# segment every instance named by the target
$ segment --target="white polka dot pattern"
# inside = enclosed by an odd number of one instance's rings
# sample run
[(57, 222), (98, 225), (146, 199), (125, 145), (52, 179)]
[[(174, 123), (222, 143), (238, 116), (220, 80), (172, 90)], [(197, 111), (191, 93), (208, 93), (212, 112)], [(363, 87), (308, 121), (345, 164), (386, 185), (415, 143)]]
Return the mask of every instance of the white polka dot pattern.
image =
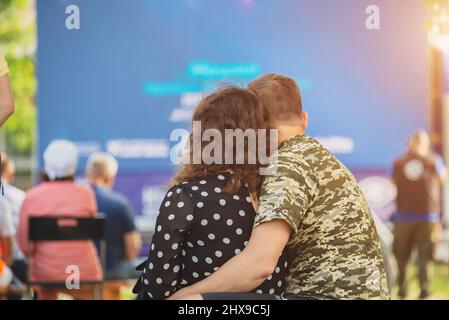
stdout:
[[(219, 175), (196, 180), (179, 185), (169, 190), (161, 204), (158, 216), (148, 259), (142, 268), (143, 273), (135, 288), (144, 291), (142, 296), (146, 299), (164, 299), (183, 287), (191, 285), (209, 276), (220, 268), (225, 262), (241, 252), (248, 244), (254, 221), (255, 213), (246, 189), (242, 189), (235, 193), (224, 192), (228, 181), (229, 173), (224, 173)], [(288, 264), (283, 254), (273, 274), (258, 288), (253, 292), (268, 294), (281, 294), (285, 286), (284, 279)]]

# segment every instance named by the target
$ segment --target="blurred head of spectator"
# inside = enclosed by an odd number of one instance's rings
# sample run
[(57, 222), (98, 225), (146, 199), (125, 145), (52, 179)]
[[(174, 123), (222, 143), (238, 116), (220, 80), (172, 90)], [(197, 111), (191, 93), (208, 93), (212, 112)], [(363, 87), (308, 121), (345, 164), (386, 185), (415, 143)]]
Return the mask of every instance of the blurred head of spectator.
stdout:
[(428, 155), (431, 150), (430, 140), (429, 136), (425, 130), (420, 129), (411, 136), (408, 141), (408, 148), (409, 152), (415, 153), (424, 156)]
[(112, 188), (115, 182), (115, 178), (118, 170), (118, 162), (113, 156), (108, 153), (100, 152), (91, 155), (87, 162), (86, 171), (86, 175), (88, 180), (90, 184), (102, 187)]
[(42, 177), (44, 181), (50, 181), (73, 180), (75, 176), (78, 163), (78, 150), (75, 144), (66, 140), (55, 140), (47, 147), (43, 155), (44, 161), (44, 173)]
[(0, 169), (1, 175), (1, 179), (6, 183), (12, 183), (14, 180), (16, 171), (14, 162), (11, 160), (7, 154), (2, 152), (1, 154), (0, 152), (1, 162), (1, 171)]

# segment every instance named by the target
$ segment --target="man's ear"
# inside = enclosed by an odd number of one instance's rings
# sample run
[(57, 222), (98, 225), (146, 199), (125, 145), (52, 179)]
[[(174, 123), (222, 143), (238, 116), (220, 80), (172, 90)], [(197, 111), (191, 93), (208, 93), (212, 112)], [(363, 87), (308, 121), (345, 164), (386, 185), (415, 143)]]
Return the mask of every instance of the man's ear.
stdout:
[(112, 189), (115, 183), (115, 176), (108, 176), (107, 180), (107, 184), (110, 189)]
[(90, 184), (92, 180), (91, 179), (92, 177), (89, 171), (87, 169), (85, 172), (85, 177), (87, 181), (89, 181)]
[(306, 129), (308, 125), (308, 113), (304, 111), (304, 112), (301, 113), (302, 122), (303, 122), (304, 129)]

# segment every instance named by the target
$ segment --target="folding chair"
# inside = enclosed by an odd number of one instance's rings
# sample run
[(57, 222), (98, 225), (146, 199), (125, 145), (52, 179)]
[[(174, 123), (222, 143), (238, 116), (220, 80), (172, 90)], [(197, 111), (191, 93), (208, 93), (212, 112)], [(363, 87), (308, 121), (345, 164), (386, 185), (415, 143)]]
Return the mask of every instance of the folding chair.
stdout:
[[(28, 235), (29, 245), (28, 252), (32, 253), (32, 244), (37, 242), (48, 241), (78, 241), (82, 240), (91, 241), (99, 241), (100, 245), (99, 250), (103, 272), (103, 278), (99, 280), (88, 280), (80, 281), (80, 286), (91, 285), (93, 288), (94, 299), (102, 299), (103, 293), (104, 273), (106, 248), (105, 225), (105, 217), (88, 218), (80, 217), (67, 217), (63, 216), (53, 217), (46, 216), (42, 217), (29, 217), (29, 230)], [(40, 286), (44, 288), (66, 289), (66, 283), (61, 281), (28, 281), (28, 287), (35, 286)], [(31, 255), (31, 259), (34, 257)]]

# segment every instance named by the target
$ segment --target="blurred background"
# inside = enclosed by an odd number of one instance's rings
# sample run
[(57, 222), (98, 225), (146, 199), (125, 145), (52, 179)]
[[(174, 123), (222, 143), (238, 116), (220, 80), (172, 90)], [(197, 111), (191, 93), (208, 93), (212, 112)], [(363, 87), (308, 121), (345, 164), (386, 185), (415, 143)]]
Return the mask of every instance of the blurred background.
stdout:
[[(17, 171), (16, 185), (25, 190), (34, 185), (43, 166), (42, 152), (53, 139), (67, 139), (76, 143), (82, 156), (77, 172), (83, 176), (87, 156), (96, 151), (107, 151), (117, 158), (120, 167), (114, 189), (128, 196), (136, 214), (137, 227), (144, 235), (151, 234), (158, 208), (166, 190), (165, 184), (176, 169), (170, 161), (170, 150), (178, 141), (170, 141), (170, 133), (177, 128), (189, 129), (192, 110), (205, 93), (223, 80), (243, 85), (266, 72), (283, 73), (296, 79), (302, 90), (304, 107), (311, 117), (308, 134), (318, 139), (352, 170), (359, 181), (372, 208), (388, 226), (389, 217), (395, 210), (396, 189), (390, 181), (392, 161), (404, 152), (408, 136), (419, 128), (425, 128), (430, 134), (433, 149), (449, 161), (449, 102), (447, 98), (449, 69), (449, 0), (409, 0), (406, 5), (400, 1), (378, 0), (271, 1), (267, 0), (133, 0), (0, 0), (0, 43), (8, 62), (17, 111), (0, 131), (0, 150), (5, 151), (15, 160)], [(437, 250), (436, 279), (433, 283), (435, 298), (449, 298), (449, 236), (444, 232)], [(367, 17), (366, 8), (374, 3), (380, 10), (380, 30), (370, 30), (365, 24)], [(80, 29), (71, 29), (66, 27), (66, 7), (76, 5), (80, 10)], [(443, 221), (448, 222), (449, 191), (445, 191)]]

